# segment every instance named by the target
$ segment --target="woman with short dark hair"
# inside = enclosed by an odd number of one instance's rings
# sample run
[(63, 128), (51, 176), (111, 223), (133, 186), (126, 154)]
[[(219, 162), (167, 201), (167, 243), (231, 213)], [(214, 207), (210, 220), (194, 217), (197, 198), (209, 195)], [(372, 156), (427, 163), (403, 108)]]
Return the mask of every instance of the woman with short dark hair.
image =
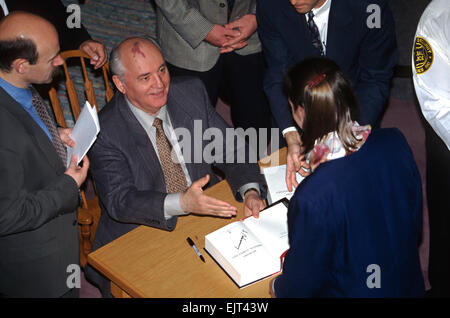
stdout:
[(403, 135), (396, 128), (372, 130), (370, 126), (359, 126), (356, 121), (358, 104), (348, 81), (333, 61), (323, 58), (314, 58), (303, 61), (289, 70), (285, 78), (285, 88), (295, 120), (302, 130), (303, 175), (308, 175), (297, 188), (289, 206), (288, 219), (290, 248), (284, 261), (283, 274), (275, 279), (273, 286), (274, 295), (278, 297), (423, 297), (424, 285), (419, 261), (418, 244), (421, 237), (422, 219), (422, 197), (420, 176), (410, 149)]

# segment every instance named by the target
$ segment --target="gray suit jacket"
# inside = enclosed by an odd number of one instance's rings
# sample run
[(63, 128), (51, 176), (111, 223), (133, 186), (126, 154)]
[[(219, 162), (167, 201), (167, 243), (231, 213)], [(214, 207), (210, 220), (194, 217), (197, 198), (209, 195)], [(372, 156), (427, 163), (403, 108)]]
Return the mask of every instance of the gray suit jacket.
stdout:
[[(101, 130), (97, 140), (89, 154), (93, 174), (98, 190), (102, 208), (102, 212), (93, 246), (93, 251), (140, 225), (145, 225), (173, 231), (177, 221), (177, 216), (166, 220), (164, 216), (164, 201), (167, 194), (164, 175), (154, 148), (146, 132), (129, 108), (123, 95), (118, 91), (114, 97), (102, 110), (99, 115)], [(200, 134), (202, 149), (211, 142), (202, 138), (204, 131), (212, 126), (221, 130), (225, 139), (225, 130), (228, 126), (210, 104), (206, 91), (201, 81), (194, 78), (181, 77), (172, 79), (167, 104), (167, 109), (174, 129), (181, 128), (188, 130), (194, 137), (194, 119), (201, 130), (195, 133)], [(237, 200), (242, 200), (237, 190), (249, 181), (259, 183), (262, 198), (266, 196), (266, 184), (256, 164), (231, 164), (219, 163), (214, 165), (224, 172), (227, 180)], [(194, 158), (194, 151), (191, 151), (192, 158), (191, 163), (186, 162), (186, 166), (192, 181), (196, 181), (208, 173), (211, 177), (209, 187), (219, 181), (212, 169), (212, 165), (203, 160), (197, 164)], [(191, 144), (194, 148), (197, 140), (192, 140)]]
[[(208, 43), (204, 40), (215, 24), (225, 25), (227, 22), (227, 2), (224, 0), (155, 0), (157, 7), (157, 38), (165, 58), (168, 62), (178, 67), (196, 71), (206, 71), (212, 68), (216, 63), (220, 55), (220, 49)], [(256, 11), (256, 0), (235, 0), (230, 20), (231, 21), (250, 13), (255, 15)], [(246, 55), (256, 53), (261, 51), (261, 45), (256, 31), (248, 40), (248, 45), (241, 49), (234, 51), (241, 55)]]
[(11, 297), (58, 297), (68, 291), (66, 282), (70, 273), (65, 272), (70, 264), (79, 264), (79, 245), (77, 227), (77, 219), (78, 191), (76, 182), (69, 176), (64, 174), (65, 168), (52, 143), (45, 133), (24, 109), (0, 87), (0, 249), (0, 293)]

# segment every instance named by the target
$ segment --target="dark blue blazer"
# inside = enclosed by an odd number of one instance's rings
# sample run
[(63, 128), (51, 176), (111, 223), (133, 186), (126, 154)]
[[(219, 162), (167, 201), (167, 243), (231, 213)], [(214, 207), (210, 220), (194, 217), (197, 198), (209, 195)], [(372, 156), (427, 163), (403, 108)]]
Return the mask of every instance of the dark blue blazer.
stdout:
[[(360, 104), (361, 116), (359, 122), (363, 124), (375, 124), (380, 115), (389, 95), (389, 86), (394, 67), (397, 62), (397, 55), (394, 20), (386, 0), (332, 0), (329, 14), (326, 56), (336, 62), (354, 86), (355, 92)], [(298, 13), (288, 0), (259, 0), (257, 8), (258, 33), (262, 42), (263, 50), (268, 66), (265, 76), (264, 88), (277, 123), (281, 130), (294, 125), (286, 96), (282, 88), (283, 77), (288, 68), (308, 57), (319, 56), (319, 52), (312, 46), (311, 35), (307, 28), (305, 15)], [(380, 9), (380, 28), (368, 28), (367, 20), (372, 21), (373, 12), (367, 9), (370, 4), (377, 4)]]
[(395, 128), (374, 130), (360, 150), (346, 157), (323, 163), (299, 185), (289, 205), (288, 220), (290, 249), (286, 255), (282, 275), (275, 280), (275, 292), (278, 297), (422, 297), (424, 293), (424, 285), (421, 270), (418, 249), (422, 225), (422, 202), (421, 179), (410, 149), (403, 135)]

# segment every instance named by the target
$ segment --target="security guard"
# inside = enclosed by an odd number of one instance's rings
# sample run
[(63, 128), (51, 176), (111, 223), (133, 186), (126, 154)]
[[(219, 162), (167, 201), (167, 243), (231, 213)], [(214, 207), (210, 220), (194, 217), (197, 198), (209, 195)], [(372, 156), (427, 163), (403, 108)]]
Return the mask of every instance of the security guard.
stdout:
[(414, 43), (412, 60), (413, 78), (415, 88), (422, 112), (425, 118), (427, 169), (427, 193), (430, 231), (429, 280), (431, 284), (430, 296), (443, 297), (450, 297), (450, 197), (449, 193), (450, 187), (450, 6), (448, 0), (433, 0), (425, 10), (419, 22)]

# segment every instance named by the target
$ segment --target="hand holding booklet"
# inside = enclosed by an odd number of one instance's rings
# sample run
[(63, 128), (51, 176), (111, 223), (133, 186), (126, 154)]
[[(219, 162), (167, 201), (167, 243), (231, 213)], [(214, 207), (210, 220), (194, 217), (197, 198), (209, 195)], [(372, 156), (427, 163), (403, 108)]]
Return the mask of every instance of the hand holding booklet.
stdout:
[(95, 107), (91, 106), (87, 100), (86, 103), (81, 112), (73, 128), (70, 136), (75, 142), (75, 146), (72, 148), (67, 146), (67, 167), (69, 166), (72, 155), (75, 155), (79, 158), (77, 163), (81, 162), (81, 161), (95, 141), (100, 130), (98, 115)]
[(205, 249), (225, 271), (239, 287), (242, 287), (280, 272), (282, 267), (282, 260), (286, 251), (289, 249), (287, 219), (287, 200), (283, 199), (268, 207), (259, 213), (259, 218), (249, 217), (241, 221), (231, 223), (205, 236)]
[[(271, 204), (283, 198), (287, 198), (288, 200), (294, 195), (295, 189), (289, 193), (286, 183), (286, 165), (279, 165), (281, 166), (276, 166), (265, 168), (263, 170), (267, 185), (268, 189), (267, 194), (267, 200), (269, 204)], [(297, 172), (296, 175), (297, 182), (300, 183), (305, 178)]]

